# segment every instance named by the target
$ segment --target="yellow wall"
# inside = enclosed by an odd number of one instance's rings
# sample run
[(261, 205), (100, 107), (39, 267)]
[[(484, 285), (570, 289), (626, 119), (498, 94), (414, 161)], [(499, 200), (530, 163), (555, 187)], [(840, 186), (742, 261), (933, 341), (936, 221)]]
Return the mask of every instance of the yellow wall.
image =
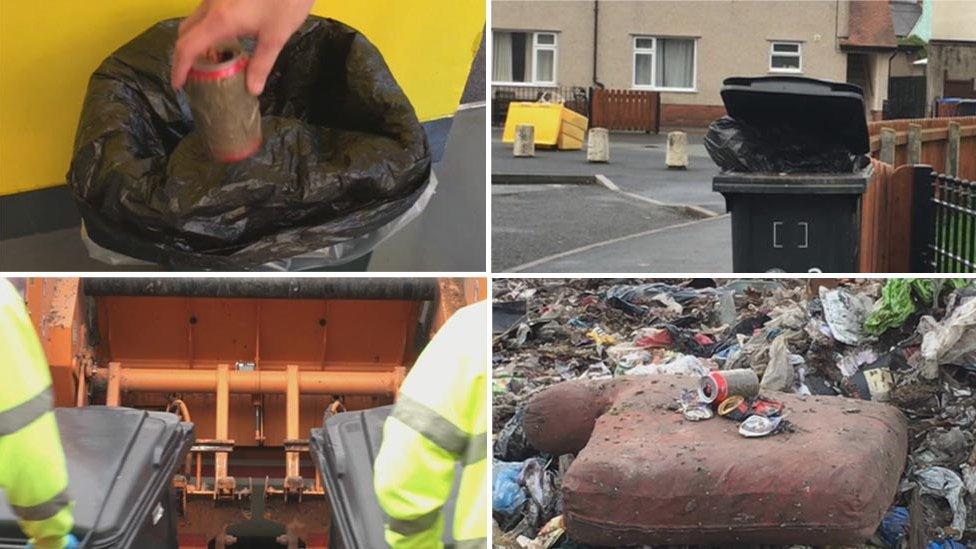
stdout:
[[(4, 195), (63, 184), (69, 164), (77, 122), (89, 76), (110, 53), (159, 20), (189, 14), (197, 0), (0, 0), (0, 195)], [(423, 121), (451, 115), (458, 105), (470, 66), (478, 47), (485, 20), (484, 0), (319, 0), (312, 13), (336, 18), (363, 32), (380, 50)]]

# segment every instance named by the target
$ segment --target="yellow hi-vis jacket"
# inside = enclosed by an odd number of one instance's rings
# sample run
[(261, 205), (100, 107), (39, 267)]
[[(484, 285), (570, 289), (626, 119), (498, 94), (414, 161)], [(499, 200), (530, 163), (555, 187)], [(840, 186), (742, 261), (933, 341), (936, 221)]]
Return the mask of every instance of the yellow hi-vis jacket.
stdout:
[(382, 444), (374, 465), (374, 487), (381, 507), (386, 515), (386, 540), (394, 549), (443, 547), (444, 519), (440, 513), (451, 493), (458, 463), (462, 466), (453, 520), (452, 538), (457, 549), (485, 548), (487, 544), (487, 377), (488, 360), (486, 339), (488, 332), (487, 303), (483, 301), (458, 310), (437, 333), (421, 354), (402, 385), (394, 409), (384, 425)]
[(20, 528), (30, 537), (36, 549), (61, 549), (73, 525), (72, 506), (67, 493), (67, 475), (65, 459), (55, 418), (52, 410), (53, 398), (52, 382), (46, 359), (21, 297), (9, 281), (0, 278), (0, 379), (4, 385), (0, 393), (0, 488), (19, 519)]

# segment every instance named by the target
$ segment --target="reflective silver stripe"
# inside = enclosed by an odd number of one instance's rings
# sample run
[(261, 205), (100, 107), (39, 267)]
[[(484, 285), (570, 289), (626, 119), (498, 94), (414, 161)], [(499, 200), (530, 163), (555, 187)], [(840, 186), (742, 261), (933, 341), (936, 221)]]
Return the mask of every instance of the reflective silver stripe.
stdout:
[(66, 488), (47, 501), (33, 506), (26, 507), (10, 504), (17, 516), (26, 521), (40, 521), (52, 517), (65, 507), (71, 502)]
[(8, 435), (13, 433), (28, 425), (44, 414), (52, 409), (53, 401), (53, 394), (50, 386), (48, 386), (32, 398), (8, 410), (0, 411), (0, 436)]
[(487, 547), (487, 538), (477, 538), (475, 539), (463, 540), (457, 541), (452, 544), (445, 545), (445, 549), (482, 549)]
[(464, 465), (470, 465), (481, 461), (487, 459), (487, 433), (482, 433), (471, 436), (469, 440), (469, 444), (465, 453), (463, 461)]
[(391, 416), (400, 421), (448, 452), (459, 458), (464, 454), (469, 442), (469, 435), (435, 411), (405, 395), (401, 394), (398, 399)]
[(390, 530), (405, 536), (409, 536), (423, 532), (433, 527), (437, 520), (441, 510), (442, 509), (438, 508), (418, 518), (410, 520), (402, 520), (391, 517), (387, 514), (386, 520)]

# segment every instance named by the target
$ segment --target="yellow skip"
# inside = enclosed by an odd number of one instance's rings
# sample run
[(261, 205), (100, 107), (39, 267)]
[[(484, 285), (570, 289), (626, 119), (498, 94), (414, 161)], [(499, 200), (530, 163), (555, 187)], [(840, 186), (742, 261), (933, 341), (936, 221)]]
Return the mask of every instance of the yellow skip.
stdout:
[(509, 106), (503, 133), (503, 143), (514, 143), (515, 129), (518, 125), (534, 125), (534, 141), (536, 146), (546, 146), (566, 150), (581, 150), (589, 119), (557, 103), (535, 102), (511, 102)]

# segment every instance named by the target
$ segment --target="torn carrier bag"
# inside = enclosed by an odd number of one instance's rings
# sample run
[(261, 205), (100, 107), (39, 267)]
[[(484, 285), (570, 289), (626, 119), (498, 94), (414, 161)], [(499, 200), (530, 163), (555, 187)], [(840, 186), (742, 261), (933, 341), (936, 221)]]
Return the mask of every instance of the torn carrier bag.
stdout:
[(179, 20), (163, 20), (120, 48), (102, 63), (90, 79), (77, 132), (68, 181), (82, 215), (86, 235), (94, 244), (119, 256), (171, 266), (206, 268), (251, 268), (313, 255), (321, 266), (338, 266), (363, 256), (422, 211), (437, 184), (431, 174), (431, 154), (426, 136), (411, 104), (391, 74), (380, 52), (359, 32), (334, 20), (310, 17), (283, 47), (260, 98), (264, 143), (254, 155), (237, 163), (214, 162), (195, 127), (185, 93), (173, 91), (170, 84), (171, 61)]

